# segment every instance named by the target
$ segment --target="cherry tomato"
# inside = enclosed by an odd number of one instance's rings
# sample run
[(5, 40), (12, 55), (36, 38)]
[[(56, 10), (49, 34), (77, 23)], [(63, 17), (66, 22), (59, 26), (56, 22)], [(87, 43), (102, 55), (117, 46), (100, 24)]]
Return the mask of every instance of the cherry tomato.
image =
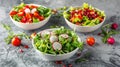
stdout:
[(12, 39), (12, 42), (11, 42), (13, 46), (20, 46), (21, 44), (21, 39), (16, 36)]
[(19, 12), (24, 12), (24, 9), (23, 8), (18, 11)]
[(28, 13), (26, 14), (27, 22), (32, 23), (32, 14)]
[(80, 13), (78, 16), (79, 19), (82, 19), (82, 15)]
[(38, 8), (38, 6), (32, 5), (29, 7), (34, 8)]
[(20, 12), (16, 14), (19, 16), (24, 16), (26, 14), (24, 12)]
[(101, 23), (104, 19), (100, 17), (99, 17), (98, 18), (100, 21)]
[(72, 23), (74, 21), (75, 17), (71, 17), (70, 20)]
[(29, 8), (30, 10), (30, 6), (28, 5), (27, 4), (24, 8), (24, 9)]
[(93, 46), (95, 44), (95, 40), (94, 37), (88, 37), (86, 41), (89, 46)]
[(31, 19), (32, 17), (30, 13), (27, 13), (26, 16), (27, 19)]
[(40, 16), (38, 17), (40, 21), (44, 20), (44, 17), (42, 16)]
[(10, 16), (16, 15), (17, 13), (17, 11), (11, 11), (10, 14)]
[(80, 25), (80, 23), (78, 22), (76, 22), (76, 25)]
[(23, 18), (21, 20), (22, 23), (26, 23), (27, 21), (27, 20), (26, 16), (23, 16)]
[(35, 18), (38, 18), (40, 16), (38, 12), (34, 12), (34, 14), (33, 14)]

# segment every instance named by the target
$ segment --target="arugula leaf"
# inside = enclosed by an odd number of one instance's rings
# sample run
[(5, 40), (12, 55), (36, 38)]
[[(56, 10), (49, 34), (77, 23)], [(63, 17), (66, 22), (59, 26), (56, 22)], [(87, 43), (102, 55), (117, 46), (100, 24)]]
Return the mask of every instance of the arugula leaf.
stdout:
[(9, 25), (2, 23), (2, 25), (6, 30), (11, 31), (11, 29), (10, 25)]

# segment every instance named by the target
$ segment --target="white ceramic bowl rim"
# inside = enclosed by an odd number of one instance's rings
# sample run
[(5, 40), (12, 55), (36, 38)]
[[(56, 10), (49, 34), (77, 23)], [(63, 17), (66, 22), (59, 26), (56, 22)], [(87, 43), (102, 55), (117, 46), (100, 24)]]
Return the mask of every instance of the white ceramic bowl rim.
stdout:
[[(74, 51), (80, 49), (78, 48), (77, 48), (72, 51), (68, 53), (63, 54), (59, 54), (55, 55), (42, 52), (37, 49), (34, 45), (34, 37), (32, 40), (32, 44), (35, 49), (36, 50), (46, 55), (54, 56), (58, 56), (70, 54)], [(53, 29), (45, 29), (48, 31), (56, 30), (60, 28), (55, 28)], [(80, 40), (82, 42), (80, 38), (81, 37), (78, 37)], [(41, 31), (37, 33), (43, 32)], [(44, 29), (43, 31), (45, 31)]]
[[(105, 14), (104, 20), (100, 23), (96, 25), (93, 26), (96, 26), (102, 24), (105, 20), (106, 19), (106, 15)], [(75, 26), (84, 27), (93, 27), (91, 26), (82, 26), (74, 24)], [(69, 21), (69, 20), (64, 17), (64, 13), (63, 15), (64, 19), (68, 21), (73, 24), (73, 23)], [(96, 10), (101, 11), (103, 11), (97, 8), (95, 8)], [(74, 6), (77, 7), (81, 7), (79, 6)], [(70, 9), (66, 10), (67, 11)], [(105, 12), (104, 11), (104, 13), (105, 13)]]
[[(41, 22), (50, 17), (51, 15), (48, 16), (48, 17), (43, 20), (36, 23), (23, 23), (19, 22), (19, 23), (24, 24), (36, 24)], [(26, 4), (29, 5), (41, 6), (46, 8), (48, 7), (42, 6), (44, 5), (32, 4)], [(15, 21), (11, 16), (9, 15), (11, 19), (13, 19)], [(10, 13), (13, 9), (8, 13), (11, 14)], [(16, 22), (18, 22), (17, 20)]]

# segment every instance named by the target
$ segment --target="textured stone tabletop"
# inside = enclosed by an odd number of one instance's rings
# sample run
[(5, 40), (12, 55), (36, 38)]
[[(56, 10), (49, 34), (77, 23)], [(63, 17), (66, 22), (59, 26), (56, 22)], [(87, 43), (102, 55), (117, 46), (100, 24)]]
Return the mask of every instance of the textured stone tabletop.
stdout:
[[(31, 44), (32, 43), (28, 41), (24, 43), (28, 45), (31, 47), (28, 49), (22, 49), (26, 52), (20, 53), (18, 51), (20, 47), (13, 47), (12, 45), (8, 45), (4, 42), (4, 38), (7, 37), (7, 32), (1, 25), (0, 27), (0, 67), (62, 67), (62, 64), (59, 65), (54, 63), (55, 62), (50, 62), (41, 60), (40, 56), (36, 53)], [(96, 43), (94, 47), (90, 47), (88, 46), (87, 48), (92, 54), (91, 60), (88, 61), (75, 64), (76, 63), (72, 62), (73, 66), (74, 67), (120, 67), (120, 36), (119, 34), (114, 36), (116, 43), (112, 46), (111, 46), (107, 44), (102, 43), (101, 38), (101, 37), (96, 34), (101, 31), (99, 29), (95, 31), (90, 33), (83, 33), (77, 32), (80, 37), (84, 42), (87, 36), (94, 36), (96, 40)], [(102, 10), (104, 10), (107, 16), (105, 23), (105, 24), (109, 23), (116, 22), (120, 24), (120, 0), (24, 0), (25, 3), (33, 3), (43, 5), (47, 7), (54, 8), (56, 8), (66, 6), (79, 6), (83, 4), (85, 2), (87, 2), (92, 5)], [(16, 5), (20, 4), (20, 0), (0, 0), (0, 23), (5, 23), (10, 25), (14, 31), (15, 32), (25, 32), (29, 34), (30, 34), (35, 31), (37, 32), (42, 30), (50, 28), (50, 26), (55, 25), (59, 25), (64, 26), (68, 28), (69, 28), (63, 19), (64, 18), (56, 19), (51, 18), (49, 22), (44, 26), (41, 28), (35, 30), (29, 31), (21, 30), (23, 29), (19, 28), (13, 24), (9, 17), (9, 12), (12, 7)]]

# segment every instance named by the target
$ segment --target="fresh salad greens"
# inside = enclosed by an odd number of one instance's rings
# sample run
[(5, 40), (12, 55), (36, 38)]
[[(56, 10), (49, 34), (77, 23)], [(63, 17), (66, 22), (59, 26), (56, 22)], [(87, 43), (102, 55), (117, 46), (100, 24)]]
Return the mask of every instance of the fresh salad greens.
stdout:
[(10, 13), (10, 15), (12, 18), (13, 19), (16, 21), (23, 23), (35, 23), (39, 22), (43, 20), (51, 15), (51, 10), (52, 9), (48, 8), (45, 7), (32, 4), (26, 4), (22, 3), (19, 5), (14, 7)]
[(79, 39), (76, 33), (75, 32), (68, 29), (63, 28), (65, 27), (61, 27), (57, 29), (52, 31), (46, 31), (48, 30), (44, 31), (43, 31), (39, 33), (35, 36), (33, 40), (34, 40), (34, 45), (36, 49), (44, 53), (51, 54), (56, 54), (54, 55), (60, 54), (64, 54), (72, 51), (76, 49), (76, 48), (80, 48), (82, 51), (83, 47), (83, 42), (79, 41)]
[(66, 11), (64, 11), (63, 16), (71, 22), (71, 23), (82, 26), (93, 26), (103, 22), (105, 18), (105, 14), (104, 11), (99, 10), (90, 5), (86, 3), (85, 3), (81, 6), (83, 7), (71, 7)]

